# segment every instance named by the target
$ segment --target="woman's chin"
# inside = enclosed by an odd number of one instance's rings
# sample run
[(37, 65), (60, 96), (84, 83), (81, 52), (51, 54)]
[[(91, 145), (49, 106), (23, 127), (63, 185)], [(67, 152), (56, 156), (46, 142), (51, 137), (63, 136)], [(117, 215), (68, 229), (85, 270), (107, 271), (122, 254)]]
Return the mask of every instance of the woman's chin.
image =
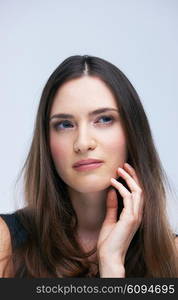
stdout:
[(92, 193), (102, 191), (106, 189), (110, 186), (111, 186), (110, 182), (108, 180), (106, 183), (100, 182), (95, 182), (97, 181), (93, 182), (82, 183), (74, 185), (75, 184), (73, 184), (69, 186), (76, 191), (78, 191), (80, 193)]

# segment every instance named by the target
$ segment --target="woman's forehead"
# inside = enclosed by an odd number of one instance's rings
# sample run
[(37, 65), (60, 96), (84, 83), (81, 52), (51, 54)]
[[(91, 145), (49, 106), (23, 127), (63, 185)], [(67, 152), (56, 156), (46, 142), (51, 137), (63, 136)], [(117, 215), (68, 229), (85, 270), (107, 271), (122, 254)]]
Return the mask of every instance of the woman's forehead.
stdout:
[(90, 112), (99, 108), (107, 107), (118, 108), (114, 96), (110, 90), (103, 81), (98, 78), (94, 77), (86, 76), (78, 79), (71, 80), (63, 84), (58, 90), (54, 99), (52, 107), (52, 114), (58, 110), (65, 112), (69, 112), (71, 109), (75, 110), (85, 110), (86, 112)]

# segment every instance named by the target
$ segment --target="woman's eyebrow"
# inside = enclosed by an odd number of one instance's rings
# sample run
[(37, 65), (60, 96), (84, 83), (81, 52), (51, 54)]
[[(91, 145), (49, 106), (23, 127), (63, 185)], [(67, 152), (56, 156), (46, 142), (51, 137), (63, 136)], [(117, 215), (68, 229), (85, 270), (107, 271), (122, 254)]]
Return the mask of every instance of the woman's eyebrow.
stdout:
[[(89, 117), (90, 116), (96, 115), (107, 111), (115, 111), (119, 112), (119, 110), (114, 108), (100, 108), (98, 109), (88, 113)], [(58, 113), (60, 114), (54, 114), (56, 115), (51, 116), (49, 120), (52, 120), (54, 118), (63, 118), (74, 119), (74, 116), (70, 114), (62, 113)]]

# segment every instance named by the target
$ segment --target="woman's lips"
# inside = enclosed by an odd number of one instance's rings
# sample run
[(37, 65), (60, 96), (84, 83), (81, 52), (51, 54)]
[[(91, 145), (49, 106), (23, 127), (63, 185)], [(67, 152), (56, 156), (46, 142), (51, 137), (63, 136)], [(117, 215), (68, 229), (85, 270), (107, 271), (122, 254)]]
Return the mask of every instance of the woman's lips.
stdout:
[(94, 169), (99, 167), (104, 163), (102, 162), (99, 162), (95, 163), (85, 164), (74, 167), (75, 170), (80, 171), (85, 171)]

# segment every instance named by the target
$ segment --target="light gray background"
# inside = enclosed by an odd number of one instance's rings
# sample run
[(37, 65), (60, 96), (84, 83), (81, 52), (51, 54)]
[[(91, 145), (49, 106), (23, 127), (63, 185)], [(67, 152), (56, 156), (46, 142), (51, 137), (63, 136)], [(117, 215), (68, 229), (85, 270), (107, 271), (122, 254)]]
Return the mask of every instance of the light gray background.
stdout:
[(178, 177), (178, 141), (177, 137), (178, 123), (178, 62), (177, 58), (178, 48), (178, 1), (174, 0), (105, 0), (74, 0), (53, 0), (49, 1), (41, 0), (0, 0), (0, 38), (1, 42), (0, 51), (0, 99), (1, 103), (0, 126), (1, 145), (0, 150), (0, 212), (11, 212), (23, 206), (22, 183), (15, 187), (15, 181), (27, 154), (31, 141), (36, 113), (42, 89), (51, 72), (68, 56), (89, 54), (104, 58), (117, 65), (128, 77), (135, 87), (140, 96), (149, 120), (155, 143), (163, 165), (175, 192), (174, 198), (172, 194), (167, 205), (170, 223), (174, 230), (178, 233), (178, 199), (177, 195)]

